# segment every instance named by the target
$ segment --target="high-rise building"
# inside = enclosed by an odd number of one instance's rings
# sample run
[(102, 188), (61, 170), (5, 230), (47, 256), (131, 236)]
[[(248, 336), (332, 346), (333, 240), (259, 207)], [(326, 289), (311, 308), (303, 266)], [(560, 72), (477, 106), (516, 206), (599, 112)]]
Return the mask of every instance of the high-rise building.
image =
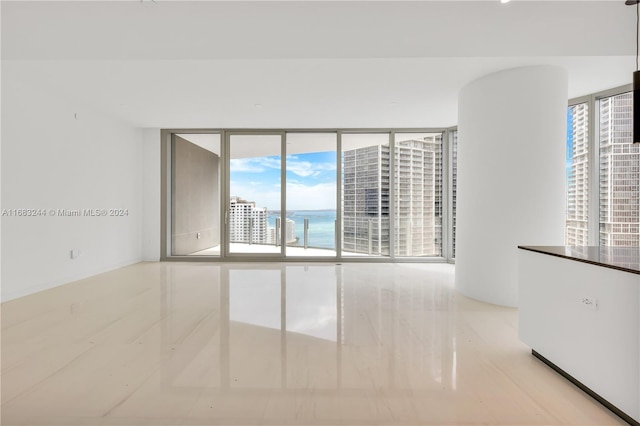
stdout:
[(589, 176), (588, 123), (588, 103), (583, 103), (568, 107), (568, 135), (569, 140), (567, 146), (570, 163), (567, 178), (567, 206), (565, 236), (566, 244), (572, 246), (584, 246), (588, 245)]
[(401, 140), (396, 142), (395, 151), (395, 224), (396, 233), (395, 246), (395, 255), (400, 256), (442, 256), (442, 134), (433, 134), (420, 139)]
[[(395, 212), (394, 227), (396, 231), (395, 252), (396, 256), (441, 256), (442, 248), (442, 134), (436, 134), (417, 139), (401, 140), (396, 143), (394, 152), (395, 170), (395, 197), (393, 205)], [(348, 252), (383, 255), (388, 255), (390, 251), (390, 202), (389, 198), (390, 178), (390, 149), (388, 145), (377, 145), (345, 151), (343, 161), (344, 174), (343, 193), (343, 251)]]
[(389, 255), (390, 246), (389, 235), (389, 180), (390, 166), (388, 145), (374, 145), (345, 151), (343, 158), (343, 209), (342, 213), (343, 221), (343, 250), (347, 252), (384, 255)]
[(266, 244), (268, 243), (268, 232), (267, 211), (267, 207), (256, 207), (255, 202), (244, 200), (236, 196), (232, 196), (230, 200), (229, 219), (229, 237), (231, 242)]
[[(268, 226), (268, 211), (266, 207), (256, 207), (255, 202), (245, 200), (237, 196), (232, 196), (230, 200), (229, 219), (229, 237), (231, 242), (253, 244), (262, 244), (279, 245), (279, 220), (276, 220), (276, 226)], [(295, 232), (295, 222), (290, 219), (285, 219), (285, 236), (287, 244), (295, 244), (298, 239)]]
[(600, 180), (600, 245), (618, 247), (640, 247), (640, 145), (632, 143), (632, 120), (633, 100), (631, 92), (606, 98), (600, 100)]

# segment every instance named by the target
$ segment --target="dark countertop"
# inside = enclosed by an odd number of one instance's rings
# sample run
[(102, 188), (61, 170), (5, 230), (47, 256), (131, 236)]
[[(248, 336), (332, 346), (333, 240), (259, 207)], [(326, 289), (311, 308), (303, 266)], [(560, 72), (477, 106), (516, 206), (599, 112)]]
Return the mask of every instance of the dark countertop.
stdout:
[(608, 247), (586, 246), (517, 246), (521, 249), (582, 262), (640, 275), (640, 248)]

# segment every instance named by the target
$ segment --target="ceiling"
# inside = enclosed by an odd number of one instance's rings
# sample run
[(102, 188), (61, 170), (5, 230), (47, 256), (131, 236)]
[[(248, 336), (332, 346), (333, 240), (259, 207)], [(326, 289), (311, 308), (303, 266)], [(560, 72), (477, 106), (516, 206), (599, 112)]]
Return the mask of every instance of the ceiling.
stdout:
[(570, 98), (630, 83), (635, 63), (635, 12), (621, 0), (601, 1), (513, 1), (507, 4), (493, 1), (194, 1), (134, 0), (130, 1), (2, 1), (2, 83), (20, 81), (85, 108), (109, 114), (140, 127), (187, 128), (271, 128), (446, 127), (457, 123), (457, 100), (460, 89), (474, 79), (492, 72), (525, 65), (552, 64), (568, 69)]

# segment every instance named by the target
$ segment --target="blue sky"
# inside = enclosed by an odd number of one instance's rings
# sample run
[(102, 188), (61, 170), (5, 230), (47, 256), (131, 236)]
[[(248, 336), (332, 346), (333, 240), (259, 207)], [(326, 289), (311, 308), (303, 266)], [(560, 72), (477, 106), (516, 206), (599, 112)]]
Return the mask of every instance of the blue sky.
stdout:
[[(336, 152), (321, 152), (317, 153), (296, 154), (287, 156), (287, 210), (306, 210), (335, 209), (336, 195)], [(231, 176), (230, 182), (231, 190), (231, 195), (240, 197), (249, 201), (255, 201), (258, 207), (266, 207), (270, 210), (280, 210), (280, 176), (281, 162), (279, 156), (233, 159), (230, 166)]]

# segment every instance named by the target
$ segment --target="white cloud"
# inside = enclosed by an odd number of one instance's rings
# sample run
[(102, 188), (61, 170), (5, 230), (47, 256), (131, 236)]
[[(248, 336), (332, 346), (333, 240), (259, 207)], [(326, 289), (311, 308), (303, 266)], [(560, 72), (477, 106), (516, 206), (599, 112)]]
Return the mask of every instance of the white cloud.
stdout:
[(266, 207), (270, 210), (280, 210), (280, 190), (271, 186), (265, 187), (264, 185), (248, 183), (232, 183), (231, 188), (231, 195), (240, 197), (248, 201), (254, 201), (258, 207)]
[(336, 209), (336, 183), (324, 183), (312, 185), (308, 185), (297, 183), (288, 182), (287, 187), (287, 210), (311, 210)]
[(295, 157), (291, 156), (292, 159), (287, 159), (287, 170), (299, 176), (304, 177), (316, 176), (320, 175), (322, 171), (335, 171), (337, 166), (333, 163), (312, 163), (308, 161), (298, 161)]
[(231, 159), (230, 162), (230, 168), (231, 172), (259, 173), (263, 172), (267, 169), (281, 169), (281, 162), (279, 158), (275, 157), (261, 157), (259, 158), (253, 158)]
[[(281, 161), (278, 157), (261, 157), (259, 158), (252, 158), (232, 159), (230, 166), (231, 172), (261, 173), (269, 169), (279, 170), (282, 166)], [(307, 161), (300, 161), (295, 155), (287, 156), (286, 169), (290, 172), (301, 177), (315, 177), (320, 175), (324, 171), (336, 171), (336, 163), (315, 163)]]
[(259, 173), (264, 171), (264, 167), (262, 167), (258, 164), (252, 159), (231, 159), (230, 162), (230, 168), (231, 172), (242, 172), (255, 173)]
[(279, 157), (260, 157), (262, 158), (257, 158), (253, 160), (255, 161), (264, 167), (265, 167), (273, 169), (280, 169), (281, 167), (281, 161)]
[(320, 173), (314, 170), (314, 164), (306, 161), (287, 161), (287, 170), (299, 176), (304, 177), (315, 176)]

